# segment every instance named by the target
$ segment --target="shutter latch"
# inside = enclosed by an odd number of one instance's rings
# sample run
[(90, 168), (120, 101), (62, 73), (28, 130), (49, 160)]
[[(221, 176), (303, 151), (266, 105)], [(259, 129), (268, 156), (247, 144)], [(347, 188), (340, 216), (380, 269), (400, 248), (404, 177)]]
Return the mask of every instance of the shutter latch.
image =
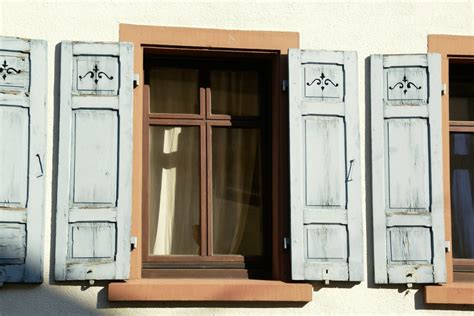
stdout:
[(290, 238), (288, 237), (284, 237), (283, 240), (283, 249), (288, 250), (290, 247)]
[(132, 251), (137, 248), (138, 239), (137, 236), (132, 236), (131, 239), (131, 251)]
[(288, 80), (282, 80), (282, 91), (287, 91), (288, 89)]

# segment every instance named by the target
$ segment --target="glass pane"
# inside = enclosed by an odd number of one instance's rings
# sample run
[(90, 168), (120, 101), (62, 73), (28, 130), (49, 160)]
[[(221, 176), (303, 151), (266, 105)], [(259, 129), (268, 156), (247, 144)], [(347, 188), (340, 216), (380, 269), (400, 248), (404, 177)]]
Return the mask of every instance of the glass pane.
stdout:
[(450, 63), (449, 68), (449, 97), (450, 120), (466, 121), (470, 120), (474, 120), (474, 63)]
[(225, 114), (235, 116), (258, 116), (260, 113), (260, 90), (259, 73), (254, 71), (220, 71), (215, 70), (211, 72), (211, 91), (212, 95), (211, 102), (211, 110), (212, 114)]
[(212, 202), (213, 224), (213, 236), (214, 254), (263, 255), (262, 199), (261, 184), (260, 129), (231, 128), (212, 128)]
[(149, 70), (150, 100), (150, 113), (176, 113), (199, 114), (199, 104), (198, 69), (171, 68), (154, 68)]
[(157, 126), (151, 126), (149, 132), (150, 145), (149, 162), (149, 255), (198, 255), (200, 246), (200, 228), (199, 203), (200, 199), (199, 178), (199, 127)]
[(450, 151), (451, 191), (453, 254), (453, 258), (474, 258), (474, 203), (473, 205), (474, 195), (474, 133), (466, 133), (450, 132)]

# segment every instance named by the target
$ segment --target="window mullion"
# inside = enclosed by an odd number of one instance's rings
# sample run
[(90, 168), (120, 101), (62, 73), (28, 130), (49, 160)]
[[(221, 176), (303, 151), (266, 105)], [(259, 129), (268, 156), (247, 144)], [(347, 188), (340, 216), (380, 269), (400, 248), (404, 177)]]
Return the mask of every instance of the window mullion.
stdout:
[(208, 251), (207, 255), (212, 257), (213, 253), (213, 233), (212, 210), (212, 167), (211, 169), (212, 163), (212, 128), (210, 124), (206, 121), (205, 125), (206, 131), (206, 153), (207, 155), (206, 160), (207, 184), (206, 188), (207, 210), (206, 209), (207, 220), (206, 224), (207, 228), (207, 245)]
[[(208, 229), (207, 225), (208, 219), (208, 210), (207, 187), (208, 187), (207, 180), (207, 149), (206, 124), (203, 120), (200, 126), (200, 242), (201, 240), (200, 255), (203, 256), (207, 256), (209, 251), (208, 246)], [(206, 100), (205, 89), (201, 87), (199, 92), (200, 94), (199, 102), (200, 102), (201, 115), (203, 115), (203, 111), (205, 104)]]

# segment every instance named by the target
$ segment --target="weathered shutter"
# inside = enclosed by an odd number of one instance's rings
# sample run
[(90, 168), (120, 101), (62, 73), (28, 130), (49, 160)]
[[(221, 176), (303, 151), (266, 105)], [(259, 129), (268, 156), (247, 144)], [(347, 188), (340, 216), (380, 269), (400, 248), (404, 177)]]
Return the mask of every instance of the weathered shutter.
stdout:
[(47, 46), (45, 41), (0, 37), (0, 282), (42, 282), (43, 254), (44, 187), (45, 178), (44, 176), (46, 139), (46, 106)]
[(441, 101), (440, 58), (438, 54), (419, 55), (371, 55), (371, 115), (372, 137), (372, 179), (375, 283), (437, 283), (446, 281), (445, 269), (443, 205)]
[(129, 275), (130, 242), (131, 186), (132, 152), (132, 45), (127, 43), (95, 43), (61, 42), (60, 120), (58, 180), (55, 278), (61, 280), (127, 279)]
[(289, 50), (290, 139), (291, 228), (292, 278), (296, 280), (316, 280), (359, 281), (363, 279), (363, 265), (360, 168), (358, 87), (357, 82), (357, 56), (355, 52), (314, 51), (294, 49)]

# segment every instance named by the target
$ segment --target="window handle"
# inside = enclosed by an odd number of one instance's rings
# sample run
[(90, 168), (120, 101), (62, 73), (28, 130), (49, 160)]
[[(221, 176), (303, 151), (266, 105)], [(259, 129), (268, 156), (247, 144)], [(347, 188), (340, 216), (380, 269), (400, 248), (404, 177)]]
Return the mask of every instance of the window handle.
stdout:
[(355, 161), (355, 159), (351, 159), (353, 160), (350, 160), (350, 164), (348, 172), (346, 179), (346, 182), (350, 182), (353, 181), (352, 176), (353, 165)]
[(36, 158), (37, 157), (40, 169), (40, 175), (37, 176), (37, 178), (42, 177), (44, 172), (43, 173), (43, 168), (41, 158), (39, 154), (36, 154)]

